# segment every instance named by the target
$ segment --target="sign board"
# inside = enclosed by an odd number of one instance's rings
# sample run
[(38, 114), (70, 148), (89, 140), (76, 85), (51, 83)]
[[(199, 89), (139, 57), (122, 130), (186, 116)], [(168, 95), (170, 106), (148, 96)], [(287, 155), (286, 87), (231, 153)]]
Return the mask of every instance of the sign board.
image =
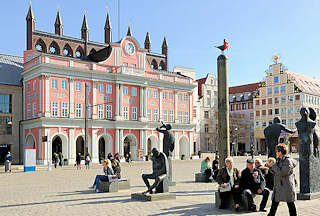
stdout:
[(27, 148), (25, 149), (24, 150), (24, 172), (32, 171), (36, 171), (36, 149), (33, 149)]

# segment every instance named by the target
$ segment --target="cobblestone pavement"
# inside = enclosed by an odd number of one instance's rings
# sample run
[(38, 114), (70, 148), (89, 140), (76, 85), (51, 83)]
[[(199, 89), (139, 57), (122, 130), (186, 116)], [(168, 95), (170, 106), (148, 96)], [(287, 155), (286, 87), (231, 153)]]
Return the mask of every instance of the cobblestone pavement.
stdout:
[[(79, 216), (86, 215), (153, 215), (157, 216), (164, 215), (238, 215), (233, 211), (220, 210), (214, 207), (214, 193), (217, 189), (217, 185), (213, 183), (194, 183), (194, 174), (199, 171), (200, 165), (200, 160), (195, 160), (183, 161), (177, 160), (173, 162), (174, 178), (178, 185), (169, 189), (177, 194), (177, 199), (168, 201), (140, 202), (131, 200), (130, 196), (131, 192), (141, 192), (145, 190), (141, 177), (141, 173), (147, 173), (151, 172), (151, 162), (134, 162), (130, 165), (126, 164), (122, 164), (123, 177), (131, 180), (132, 189), (127, 191), (123, 191), (116, 193), (95, 193), (87, 187), (91, 185), (96, 174), (101, 174), (101, 166), (95, 165), (89, 170), (76, 170), (71, 166), (54, 169), (51, 172), (45, 171), (44, 167), (39, 171), (26, 173), (18, 171), (11, 173), (4, 173), (1, 170), (0, 179), (0, 192), (1, 196), (0, 205), (0, 215), (8, 215), (13, 216), (17, 215), (26, 216), (37, 215), (41, 216), (54, 215), (64, 216), (65, 215), (75, 215)], [(298, 215), (317, 215), (320, 211), (319, 199), (311, 201), (296, 201)], [(237, 157), (235, 161), (235, 166), (242, 169), (245, 165), (245, 161), (246, 157)], [(279, 207), (277, 215), (288, 215), (287, 205), (283, 202)], [(241, 212), (240, 215), (268, 215), (265, 213), (253, 213)], [(294, 171), (298, 174), (298, 168)]]

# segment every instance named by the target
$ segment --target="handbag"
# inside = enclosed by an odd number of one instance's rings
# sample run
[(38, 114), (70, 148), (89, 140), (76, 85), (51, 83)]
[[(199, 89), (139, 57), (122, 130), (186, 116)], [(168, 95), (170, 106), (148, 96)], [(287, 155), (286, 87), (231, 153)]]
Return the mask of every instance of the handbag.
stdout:
[(219, 191), (222, 192), (230, 192), (231, 190), (231, 184), (230, 183), (226, 183), (227, 186), (224, 188), (221, 186), (219, 186)]
[(107, 178), (108, 176), (108, 181), (111, 182), (117, 181), (118, 179), (116, 175), (108, 175)]

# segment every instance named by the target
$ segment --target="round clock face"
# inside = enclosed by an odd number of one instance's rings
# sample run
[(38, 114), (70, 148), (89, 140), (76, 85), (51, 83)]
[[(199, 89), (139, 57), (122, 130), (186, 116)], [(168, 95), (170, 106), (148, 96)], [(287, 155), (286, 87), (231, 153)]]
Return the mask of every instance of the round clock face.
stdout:
[(124, 49), (125, 47), (125, 52), (129, 55), (133, 55), (135, 51), (135, 48), (133, 43), (129, 42), (126, 43)]

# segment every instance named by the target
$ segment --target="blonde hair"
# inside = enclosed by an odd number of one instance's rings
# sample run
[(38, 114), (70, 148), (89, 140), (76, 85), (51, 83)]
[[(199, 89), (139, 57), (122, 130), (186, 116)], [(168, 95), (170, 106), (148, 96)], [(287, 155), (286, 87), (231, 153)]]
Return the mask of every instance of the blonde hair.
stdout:
[(276, 159), (272, 157), (271, 157), (267, 159), (266, 163), (274, 163), (272, 164), (276, 163)]
[(106, 166), (110, 166), (111, 163), (109, 159), (105, 159), (101, 162), (104, 163), (106, 164)]
[(231, 157), (227, 157), (225, 160), (225, 164), (229, 162), (233, 162), (233, 158)]
[(288, 146), (286, 144), (282, 143), (278, 144), (276, 147), (276, 151), (283, 153), (281, 154), (284, 155), (288, 154)]
[(261, 166), (263, 163), (262, 159), (258, 158), (256, 160), (255, 158), (255, 163), (259, 163)]

